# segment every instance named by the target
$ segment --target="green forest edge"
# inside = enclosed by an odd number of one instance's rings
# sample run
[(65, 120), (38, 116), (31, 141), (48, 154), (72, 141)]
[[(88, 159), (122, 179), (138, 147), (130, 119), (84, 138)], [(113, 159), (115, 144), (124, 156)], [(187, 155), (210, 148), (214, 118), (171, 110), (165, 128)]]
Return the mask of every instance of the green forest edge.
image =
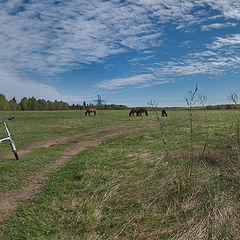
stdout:
[[(36, 111), (51, 110), (85, 110), (87, 107), (92, 106), (99, 110), (125, 110), (130, 109), (130, 107), (123, 105), (111, 104), (107, 104), (95, 105), (92, 103), (87, 104), (85, 101), (81, 104), (75, 104), (69, 105), (68, 103), (61, 101), (56, 101), (58, 100), (53, 101), (41, 99), (37, 99), (34, 97), (29, 98), (23, 97), (19, 103), (14, 96), (11, 100), (7, 100), (4, 94), (0, 94), (0, 111), (23, 111), (32, 110)], [(218, 104), (220, 105), (197, 106), (192, 107), (195, 110), (205, 110), (234, 109), (240, 109), (240, 104)], [(163, 107), (167, 110), (185, 110), (189, 108), (183, 107)], [(148, 111), (149, 110), (163, 109), (160, 107), (148, 107)]]

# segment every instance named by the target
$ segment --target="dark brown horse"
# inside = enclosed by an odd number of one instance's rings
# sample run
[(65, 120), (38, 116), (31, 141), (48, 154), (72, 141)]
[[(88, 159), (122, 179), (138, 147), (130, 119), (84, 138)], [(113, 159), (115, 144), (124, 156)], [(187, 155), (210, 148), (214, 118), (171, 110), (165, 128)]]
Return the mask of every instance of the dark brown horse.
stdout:
[(88, 108), (85, 113), (86, 116), (88, 114), (90, 117), (90, 113), (94, 113), (92, 114), (96, 115), (96, 109), (94, 108)]
[(138, 108), (135, 108), (131, 109), (131, 111), (129, 113), (130, 118), (132, 115), (133, 117), (135, 113), (137, 117), (138, 115)]
[(129, 112), (129, 116), (134, 116), (135, 113), (136, 115), (137, 116), (142, 116), (142, 113), (145, 113), (146, 116), (148, 116), (147, 110), (143, 108), (135, 108), (131, 109), (131, 111)]
[(164, 109), (160, 112), (162, 113), (162, 117), (167, 117), (168, 116), (166, 111)]
[(137, 116), (142, 116), (142, 113), (145, 113), (146, 116), (148, 116), (148, 114), (147, 110), (143, 108), (139, 108), (137, 112)]

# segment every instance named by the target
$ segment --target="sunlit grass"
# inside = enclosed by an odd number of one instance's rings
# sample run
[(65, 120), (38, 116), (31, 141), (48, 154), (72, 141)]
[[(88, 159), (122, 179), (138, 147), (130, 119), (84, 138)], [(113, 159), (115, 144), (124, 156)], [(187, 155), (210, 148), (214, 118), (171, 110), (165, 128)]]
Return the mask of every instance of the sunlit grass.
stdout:
[[(0, 239), (183, 239), (239, 239), (240, 207), (239, 203), (240, 191), (239, 159), (235, 147), (236, 140), (235, 131), (231, 128), (233, 111), (208, 111), (209, 125), (209, 145), (204, 155), (201, 155), (205, 140), (204, 115), (202, 111), (193, 111), (193, 142), (194, 146), (192, 174), (191, 181), (187, 179), (189, 163), (189, 129), (187, 120), (181, 121), (188, 117), (188, 112), (169, 112), (169, 117), (164, 119), (165, 127), (164, 131), (167, 146), (170, 154), (166, 156), (161, 139), (161, 135), (155, 115), (151, 112), (149, 117), (135, 118), (128, 117), (126, 111), (103, 111), (99, 118), (81, 119), (74, 128), (73, 113), (56, 112), (52, 116), (56, 121), (49, 122), (49, 138), (56, 137), (54, 124), (60, 125), (64, 122), (71, 127), (63, 130), (62, 134), (72, 135), (82, 131), (116, 125), (127, 125), (132, 126), (156, 123), (156, 127), (144, 129), (135, 133), (130, 133), (107, 140), (104, 144), (86, 151), (75, 157), (63, 167), (56, 171), (45, 184), (41, 193), (33, 200), (25, 203), (3, 223)], [(8, 183), (5, 191), (11, 188), (18, 187), (23, 183), (27, 172), (34, 172), (42, 167), (48, 162), (58, 158), (71, 143), (65, 145), (43, 150), (23, 156), (23, 163), (12, 161), (0, 165), (9, 164), (1, 173)], [(43, 129), (41, 124), (45, 124), (44, 118), (41, 119), (34, 131), (39, 132)], [(18, 177), (12, 178), (15, 172)], [(240, 112), (235, 112), (240, 118)], [(41, 166), (37, 167), (38, 160)], [(26, 169), (26, 161), (29, 165)], [(59, 116), (63, 118), (58, 121)], [(23, 138), (28, 136), (23, 134)]]

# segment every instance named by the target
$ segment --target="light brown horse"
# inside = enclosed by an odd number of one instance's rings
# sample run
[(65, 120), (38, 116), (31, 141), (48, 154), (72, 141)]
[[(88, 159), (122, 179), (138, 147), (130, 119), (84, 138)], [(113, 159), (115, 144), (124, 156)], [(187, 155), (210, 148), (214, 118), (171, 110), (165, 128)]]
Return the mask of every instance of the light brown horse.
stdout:
[(88, 114), (90, 117), (90, 113), (93, 113), (95, 117), (96, 113), (96, 109), (94, 108), (88, 108), (85, 113), (86, 116)]

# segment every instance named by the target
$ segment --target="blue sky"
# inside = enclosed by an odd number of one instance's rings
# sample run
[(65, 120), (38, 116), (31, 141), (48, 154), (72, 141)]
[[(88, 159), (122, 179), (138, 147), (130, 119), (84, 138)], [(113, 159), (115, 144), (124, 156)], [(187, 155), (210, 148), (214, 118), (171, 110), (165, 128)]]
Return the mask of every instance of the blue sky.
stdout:
[(16, 96), (18, 100), (25, 96), (55, 100), (61, 100), (71, 103), (91, 102), (96, 99), (98, 94), (109, 103), (122, 104), (130, 106), (146, 106), (151, 99), (157, 102), (159, 106), (182, 106), (186, 105), (184, 98), (189, 90), (193, 90), (197, 82), (199, 87), (199, 91), (208, 96), (208, 104), (227, 103), (227, 96), (233, 92), (239, 93), (240, 85), (239, 77), (240, 55), (240, 0), (128, 0), (68, 0), (62, 1), (40, 0), (0, 0), (0, 91), (10, 98)]

